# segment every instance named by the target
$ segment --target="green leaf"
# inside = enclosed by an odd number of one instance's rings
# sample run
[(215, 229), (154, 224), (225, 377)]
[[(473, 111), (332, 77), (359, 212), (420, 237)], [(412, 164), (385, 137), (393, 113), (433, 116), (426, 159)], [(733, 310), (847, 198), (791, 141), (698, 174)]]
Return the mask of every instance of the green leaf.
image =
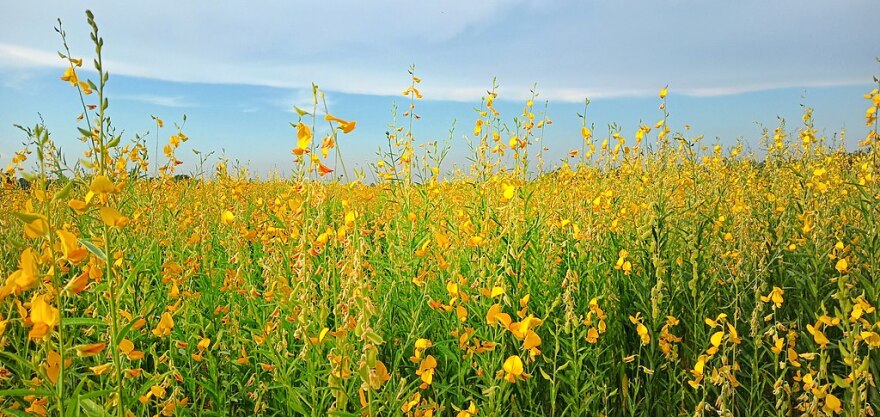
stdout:
[(299, 114), (299, 116), (309, 115), (310, 113), (296, 106), (294, 106), (295, 111)]
[(121, 136), (116, 136), (105, 146), (108, 148), (113, 148), (117, 146), (119, 144), (121, 140)]
[(72, 190), (74, 182), (69, 180), (66, 185), (60, 190), (53, 195), (52, 200), (57, 201), (65, 199), (68, 197)]
[(837, 386), (841, 388), (848, 389), (851, 385), (845, 380), (839, 376), (837, 375), (833, 375), (834, 382)]
[(81, 399), (80, 404), (82, 407), (84, 414), (89, 417), (110, 417), (110, 415), (104, 408), (93, 401), (89, 399)]
[(22, 397), (30, 395), (41, 396), (46, 396), (53, 395), (52, 391), (42, 388), (33, 389), (27, 388), (20, 388), (16, 389), (0, 390), (0, 397)]
[(91, 242), (87, 240), (83, 239), (79, 239), (80, 243), (84, 245), (86, 248), (100, 259), (105, 262), (107, 262), (107, 258), (105, 253)]
[(542, 377), (546, 380), (551, 382), (551, 383), (553, 382), (551, 377), (542, 369), (544, 368), (539, 368), (539, 371)]
[(33, 213), (13, 212), (12, 213), (13, 215), (21, 220), (26, 223), (30, 223), (38, 219), (43, 218), (43, 216), (38, 214)]
[(7, 415), (18, 416), (27, 417), (31, 417), (31, 414), (18, 410), (6, 408), (5, 409), (4, 408), (0, 414)]
[(100, 319), (95, 318), (77, 317), (67, 318), (63, 319), (63, 324), (66, 326), (108, 326), (107, 323)]
[(369, 329), (364, 333), (364, 337), (373, 343), (377, 345), (381, 345), (384, 341), (381, 336), (376, 333), (371, 329)]

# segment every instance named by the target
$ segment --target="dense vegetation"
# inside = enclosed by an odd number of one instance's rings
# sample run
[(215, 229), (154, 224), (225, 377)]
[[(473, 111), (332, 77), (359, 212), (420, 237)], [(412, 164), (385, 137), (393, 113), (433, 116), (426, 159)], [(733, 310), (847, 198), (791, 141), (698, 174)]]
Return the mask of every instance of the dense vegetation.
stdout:
[[(808, 108), (799, 127), (765, 131), (761, 158), (673, 131), (667, 125), (666, 88), (660, 92), (662, 119), (627, 139), (616, 126), (598, 135), (583, 113), (583, 148), (571, 151), (570, 162), (549, 174), (535, 175), (542, 163), (538, 140), (547, 116), (536, 116), (530, 99), (509, 127), (493, 107), (494, 89), (485, 96), (472, 136), (473, 164), (468, 174), (441, 177), (440, 164), (446, 151), (434, 142), (420, 148), (412, 134), (420, 81), (414, 74), (405, 93), (410, 103), (400, 127), (389, 134), (387, 150), (372, 167), (378, 182), (347, 181), (337, 139), (356, 128), (355, 122), (331, 116), (315, 87), (313, 109), (298, 109), (292, 178), (259, 181), (221, 161), (193, 179), (174, 179), (177, 146), (188, 139), (179, 125), (164, 147), (166, 162), (150, 161), (145, 137), (126, 142), (111, 127), (98, 30), (91, 15), (98, 83), (78, 78), (79, 61), (65, 48), (61, 57), (71, 64), (63, 76), (83, 97), (82, 140), (91, 147), (76, 168), (68, 169), (42, 124), (26, 130), (31, 140), (4, 173), (11, 179), (29, 164), (35, 166), (29, 191), (8, 181), (1, 200), (0, 407), (8, 415), (458, 415), (612, 416), (635, 415), (873, 415), (880, 398), (875, 382), (880, 372), (880, 316), (876, 311), (880, 249), (877, 120), (878, 90), (867, 93), (869, 134), (851, 154), (837, 138), (819, 137)], [(316, 123), (330, 123), (331, 135), (315, 140)]]

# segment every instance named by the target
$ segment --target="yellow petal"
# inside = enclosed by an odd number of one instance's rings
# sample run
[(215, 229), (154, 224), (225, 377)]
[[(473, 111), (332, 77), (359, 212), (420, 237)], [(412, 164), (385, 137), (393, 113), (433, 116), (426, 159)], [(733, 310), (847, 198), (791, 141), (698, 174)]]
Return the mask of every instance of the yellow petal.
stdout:
[(517, 376), (521, 376), (523, 373), (523, 363), (521, 359), (518, 355), (514, 355), (507, 358), (503, 364), (502, 369), (507, 373), (511, 375)]
[(116, 188), (112, 181), (108, 177), (104, 175), (99, 175), (95, 177), (90, 185), (90, 191), (96, 194), (106, 193), (110, 193), (114, 192)]
[(100, 215), (105, 224), (112, 227), (116, 227), (121, 228), (128, 224), (129, 220), (128, 217), (124, 216), (118, 211), (114, 208), (105, 206), (100, 208)]

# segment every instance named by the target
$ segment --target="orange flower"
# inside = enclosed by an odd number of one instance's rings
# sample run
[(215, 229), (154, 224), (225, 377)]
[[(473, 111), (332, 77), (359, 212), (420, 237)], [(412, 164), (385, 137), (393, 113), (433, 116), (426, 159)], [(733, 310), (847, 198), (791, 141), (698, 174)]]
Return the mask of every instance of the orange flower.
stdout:
[(349, 133), (355, 129), (356, 125), (356, 121), (347, 121), (334, 116), (328, 114), (325, 116), (325, 120), (338, 123), (340, 128), (342, 129), (343, 133)]
[(106, 348), (106, 343), (95, 343), (93, 344), (87, 344), (75, 346), (75, 351), (76, 349), (78, 357), (83, 357), (92, 356), (100, 353)]
[(324, 176), (325, 175), (333, 172), (333, 170), (319, 162), (318, 165), (318, 172), (320, 176)]

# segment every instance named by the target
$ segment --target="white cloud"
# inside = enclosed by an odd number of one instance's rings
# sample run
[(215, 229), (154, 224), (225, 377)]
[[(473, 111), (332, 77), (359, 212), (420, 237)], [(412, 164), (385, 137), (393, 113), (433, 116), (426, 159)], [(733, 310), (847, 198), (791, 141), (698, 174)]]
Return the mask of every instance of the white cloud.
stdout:
[(140, 102), (165, 107), (182, 108), (195, 106), (195, 104), (184, 97), (180, 96), (168, 96), (149, 94), (134, 94), (132, 95), (118, 95), (113, 98), (120, 100)]
[(11, 44), (0, 42), (0, 67), (8, 68), (55, 67), (62, 68), (68, 65), (56, 53), (40, 50), (24, 46)]
[(288, 113), (296, 113), (295, 106), (310, 113), (314, 111), (317, 115), (325, 115), (324, 108), (325, 101), (328, 108), (332, 108), (333, 101), (331, 97), (332, 93), (324, 92), (324, 98), (318, 97), (317, 111), (315, 111), (315, 102), (311, 88), (297, 88), (277, 99), (273, 99), (271, 104), (276, 108)]
[[(768, 83), (755, 83), (724, 86), (713, 86), (693, 87), (685, 88), (679, 91), (682, 94), (697, 97), (705, 97), (731, 95), (775, 89), (786, 88), (814, 88), (861, 85), (865, 83), (866, 79), (856, 78), (839, 78), (817, 81), (802, 81), (804, 82), (783, 81)], [(670, 90), (675, 91), (671, 86)]]
[(26, 69), (10, 70), (3, 79), (1, 85), (6, 88), (21, 91), (25, 91), (34, 78), (34, 74)]

